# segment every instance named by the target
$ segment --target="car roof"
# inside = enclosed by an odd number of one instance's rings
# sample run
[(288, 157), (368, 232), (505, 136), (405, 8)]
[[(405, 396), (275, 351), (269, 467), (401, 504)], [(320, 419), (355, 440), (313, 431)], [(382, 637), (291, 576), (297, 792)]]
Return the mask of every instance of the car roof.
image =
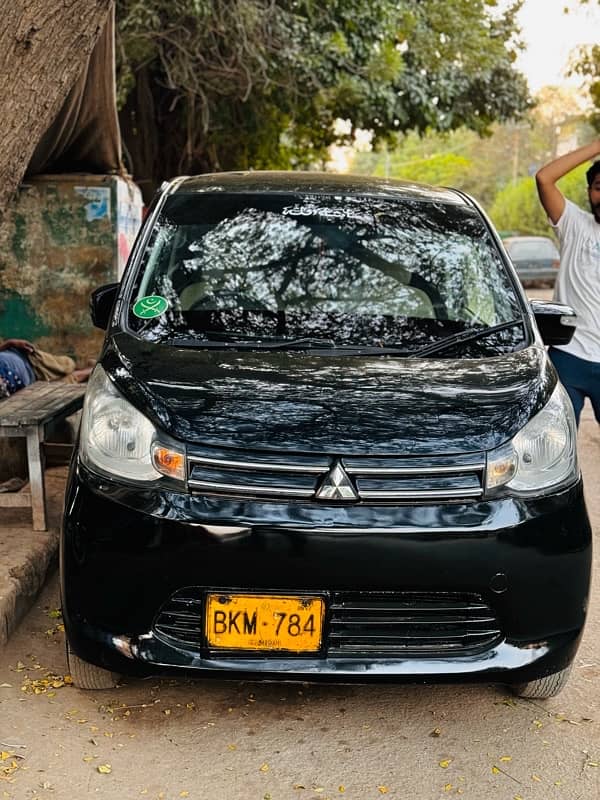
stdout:
[(360, 175), (307, 171), (237, 171), (178, 177), (163, 187), (169, 194), (222, 192), (243, 193), (274, 193), (376, 196), (391, 198), (400, 197), (465, 205), (471, 205), (470, 198), (462, 193), (447, 187), (436, 187), (419, 183)]
[(516, 242), (550, 242), (554, 245), (556, 245), (555, 241), (551, 237), (547, 236), (510, 236), (512, 237), (507, 237), (503, 240), (504, 244)]

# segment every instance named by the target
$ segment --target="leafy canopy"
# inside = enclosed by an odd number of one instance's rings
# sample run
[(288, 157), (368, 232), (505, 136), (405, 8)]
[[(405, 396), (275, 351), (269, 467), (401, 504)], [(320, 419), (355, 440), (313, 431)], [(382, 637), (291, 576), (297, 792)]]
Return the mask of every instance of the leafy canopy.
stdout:
[[(525, 79), (515, 70), (514, 62), (519, 45), (516, 15), (522, 0), (517, 0), (500, 15), (493, 0), (320, 0), (117, 0), (119, 102), (125, 142), (136, 174), (152, 184), (181, 172), (244, 168), (300, 168), (322, 163), (332, 142), (349, 141), (355, 128), (372, 130), (375, 142), (392, 140), (396, 132), (435, 130), (448, 131), (464, 126), (485, 135), (493, 122), (519, 118), (530, 105)], [(349, 120), (348, 133), (341, 134), (335, 124), (337, 119)]]

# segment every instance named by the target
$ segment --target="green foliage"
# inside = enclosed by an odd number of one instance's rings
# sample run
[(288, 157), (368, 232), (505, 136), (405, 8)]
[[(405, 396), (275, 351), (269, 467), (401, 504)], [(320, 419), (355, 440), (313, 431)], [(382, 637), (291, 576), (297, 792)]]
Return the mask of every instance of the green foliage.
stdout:
[[(524, 78), (515, 71), (517, 0), (500, 16), (494, 0), (294, 0), (117, 0), (118, 91), (124, 137), (136, 177), (154, 184), (177, 173), (239, 168), (308, 167), (324, 164), (330, 144), (348, 141), (357, 127), (373, 131), (375, 141), (391, 142), (400, 131), (453, 130), (462, 126), (487, 135), (494, 122), (520, 117), (530, 105)], [(350, 120), (350, 133), (341, 135), (334, 129), (337, 118)]]
[[(527, 177), (507, 186), (499, 192), (489, 212), (492, 220), (497, 229), (504, 230), (518, 231), (520, 235), (551, 235), (552, 230), (538, 197), (534, 178)], [(588, 201), (585, 174), (588, 165), (583, 165), (574, 170), (559, 181), (558, 186), (566, 197), (583, 208), (587, 209), (589, 205)]]
[(353, 171), (450, 186), (460, 189), (474, 196), (486, 207), (491, 205), (499, 189), (512, 180), (534, 170), (550, 158), (546, 152), (547, 141), (542, 137), (539, 147), (532, 124), (494, 126), (489, 136), (482, 137), (474, 131), (463, 128), (447, 133), (429, 131), (421, 136), (412, 132), (400, 138), (396, 147), (392, 152), (361, 153), (357, 155), (352, 166)]
[(463, 176), (472, 166), (468, 158), (454, 153), (434, 153), (429, 156), (402, 162), (398, 160), (398, 155), (385, 153), (383, 157), (378, 159), (370, 173), (379, 177), (392, 177), (406, 181), (445, 186), (456, 186), (461, 183)]
[[(481, 137), (476, 132), (463, 128), (446, 133), (428, 131), (422, 135), (411, 133), (399, 136), (394, 148), (380, 148), (371, 152), (357, 153), (351, 166), (351, 171), (449, 186), (460, 189), (475, 197), (486, 209), (492, 208), (498, 194), (508, 187), (528, 181), (541, 166), (557, 156), (560, 146), (564, 147), (567, 142), (582, 143), (590, 140), (594, 135), (571, 98), (558, 90), (552, 89), (540, 94), (536, 107), (521, 123), (495, 124), (489, 136)], [(584, 194), (585, 184), (579, 184), (576, 171), (574, 179), (567, 175), (565, 184), (574, 201), (587, 203)], [(536, 225), (546, 225), (543, 216), (537, 218)]]
[(581, 48), (573, 65), (572, 72), (579, 74), (586, 80), (590, 97), (594, 110), (590, 116), (590, 120), (596, 130), (600, 132), (600, 44)]

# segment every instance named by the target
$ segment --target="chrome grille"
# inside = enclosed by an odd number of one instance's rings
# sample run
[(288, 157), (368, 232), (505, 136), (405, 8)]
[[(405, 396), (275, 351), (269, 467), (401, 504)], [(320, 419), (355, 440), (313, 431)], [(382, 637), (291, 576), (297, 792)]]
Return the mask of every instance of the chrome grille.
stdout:
[(341, 465), (355, 488), (358, 501), (379, 502), (457, 501), (477, 498), (483, 495), (485, 467), (485, 453), (445, 456), (367, 457), (311, 456), (286, 453), (244, 453), (191, 451), (188, 455), (188, 486), (193, 493), (216, 495), (233, 495), (277, 500), (296, 499), (319, 502), (314, 495), (336, 462)]
[[(432, 658), (453, 655), (465, 655), (490, 648), (502, 639), (500, 624), (493, 610), (480, 595), (444, 592), (333, 592), (327, 604), (327, 616), (324, 633), (325, 653), (329, 658)], [(159, 612), (153, 627), (156, 634), (167, 638), (177, 645), (200, 651), (203, 646), (203, 590), (199, 587), (189, 587), (175, 593)]]

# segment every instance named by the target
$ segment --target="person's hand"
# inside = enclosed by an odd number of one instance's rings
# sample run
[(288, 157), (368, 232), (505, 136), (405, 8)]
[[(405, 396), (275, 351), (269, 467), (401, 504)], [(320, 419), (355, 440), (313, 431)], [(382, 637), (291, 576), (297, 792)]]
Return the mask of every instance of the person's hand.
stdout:
[(0, 351), (5, 350), (11, 348), (22, 350), (28, 353), (34, 352), (34, 347), (28, 340), (20, 339), (13, 338), (11, 339), (7, 339), (0, 343)]

